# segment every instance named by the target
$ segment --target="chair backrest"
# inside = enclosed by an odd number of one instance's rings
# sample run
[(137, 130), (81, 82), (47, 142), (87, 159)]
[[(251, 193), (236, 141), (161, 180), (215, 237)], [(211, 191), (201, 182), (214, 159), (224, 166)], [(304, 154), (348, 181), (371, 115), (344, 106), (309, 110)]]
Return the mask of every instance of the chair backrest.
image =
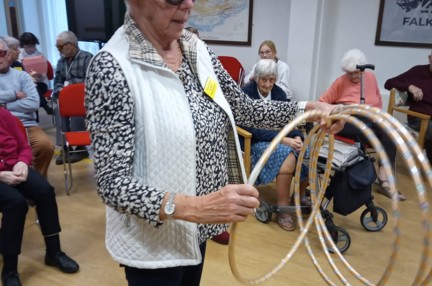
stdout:
[[(406, 102), (407, 97), (406, 93), (393, 88), (390, 92), (390, 96), (389, 101), (387, 112), (391, 115), (395, 117), (407, 128), (411, 135), (417, 139), (419, 146), (423, 149), (424, 145), (424, 141), (428, 125), (429, 120), (431, 119), (431, 116), (410, 110), (408, 105), (406, 105), (407, 101)], [(420, 124), (420, 130), (415, 130), (409, 127), (407, 123), (406, 116), (411, 116), (419, 119), (421, 123)], [(397, 116), (397, 113), (405, 115), (405, 118), (401, 118), (401, 116)]]
[(47, 63), (47, 73), (46, 75), (48, 80), (53, 80), (54, 76), (54, 70), (50, 62), (48, 60)]
[(242, 65), (238, 60), (237, 58), (229, 56), (219, 56), (218, 58), (224, 68), (237, 83), (240, 86), (244, 85), (243, 84), (245, 74), (244, 69)]
[(86, 110), (84, 104), (85, 91), (85, 87), (84, 83), (77, 83), (75, 84), (70, 84), (66, 86), (60, 91), (58, 100), (59, 112), (61, 117), (65, 117), (84, 116), (86, 115)]

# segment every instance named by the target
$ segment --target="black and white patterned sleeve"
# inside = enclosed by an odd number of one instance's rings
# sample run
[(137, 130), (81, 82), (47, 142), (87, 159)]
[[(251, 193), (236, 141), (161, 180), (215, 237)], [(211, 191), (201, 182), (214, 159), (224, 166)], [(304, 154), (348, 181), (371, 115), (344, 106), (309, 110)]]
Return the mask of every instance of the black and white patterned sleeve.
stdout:
[(165, 192), (148, 186), (143, 186), (133, 175), (133, 160), (135, 149), (135, 124), (134, 103), (125, 77), (117, 61), (108, 52), (102, 52), (95, 56), (88, 70), (86, 81), (86, 98), (85, 102), (87, 110), (86, 125), (91, 134), (98, 192), (105, 204), (122, 213), (128, 213), (148, 220), (152, 225), (157, 226), (161, 224), (158, 219), (160, 208)]
[(264, 129), (280, 129), (296, 117), (299, 111), (299, 102), (265, 101), (259, 100), (254, 100), (247, 96), (233, 79), (229, 75), (222, 66), (213, 51), (209, 49), (208, 50), (211, 56), (214, 69), (220, 85), (223, 92), (230, 105), (237, 124), (248, 127), (252, 127)]

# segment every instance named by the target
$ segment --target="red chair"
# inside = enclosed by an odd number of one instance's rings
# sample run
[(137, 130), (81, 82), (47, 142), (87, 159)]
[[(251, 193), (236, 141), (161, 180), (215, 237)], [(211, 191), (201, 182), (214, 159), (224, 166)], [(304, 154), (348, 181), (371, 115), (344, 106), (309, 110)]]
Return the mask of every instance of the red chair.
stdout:
[[(54, 79), (54, 71), (52, 66), (50, 62), (48, 60), (47, 63), (47, 73), (46, 75), (48, 80), (50, 80), (50, 81)], [(43, 95), (47, 101), (51, 102), (51, 96), (53, 91), (52, 89), (48, 89)]]
[[(86, 115), (86, 110), (84, 105), (85, 89), (84, 83), (76, 83), (64, 87), (59, 94), (58, 105), (60, 117), (81, 117)], [(62, 154), (64, 163), (65, 189), (68, 196), (73, 184), (72, 167), (69, 159), (71, 153), (86, 152), (86, 148), (83, 150), (70, 150), (72, 146), (76, 146), (85, 147), (91, 145), (90, 133), (87, 131), (79, 131), (63, 132), (62, 130), (62, 146), (67, 146)], [(68, 165), (69, 170), (67, 171), (66, 165)]]
[(240, 86), (242, 86), (244, 81), (245, 73), (244, 69), (242, 65), (238, 60), (237, 58), (229, 56), (219, 56), (218, 58), (224, 68), (237, 83)]

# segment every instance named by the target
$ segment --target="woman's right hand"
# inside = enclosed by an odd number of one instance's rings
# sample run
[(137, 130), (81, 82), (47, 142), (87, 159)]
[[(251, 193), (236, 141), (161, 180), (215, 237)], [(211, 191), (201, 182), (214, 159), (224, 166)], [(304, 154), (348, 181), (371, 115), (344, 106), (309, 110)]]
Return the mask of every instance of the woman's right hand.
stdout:
[[(245, 221), (247, 217), (255, 212), (260, 203), (258, 199), (259, 194), (256, 188), (250, 185), (244, 184), (230, 184), (213, 193), (203, 196), (195, 197), (179, 196), (176, 200), (176, 207), (178, 207), (178, 219), (182, 219), (188, 221), (200, 223), (215, 224), (223, 223), (240, 222)], [(192, 198), (194, 202), (189, 201)]]

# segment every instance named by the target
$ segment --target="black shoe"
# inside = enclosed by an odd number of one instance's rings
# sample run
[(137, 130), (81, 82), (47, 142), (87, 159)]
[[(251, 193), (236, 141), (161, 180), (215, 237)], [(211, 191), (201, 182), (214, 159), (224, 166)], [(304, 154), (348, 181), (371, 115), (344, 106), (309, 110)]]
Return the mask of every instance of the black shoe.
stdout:
[(89, 157), (89, 155), (88, 151), (83, 151), (81, 152), (71, 153), (70, 156), (70, 162), (73, 163), (78, 162)]
[(62, 272), (67, 273), (74, 273), (78, 271), (79, 269), (79, 265), (72, 259), (63, 252), (59, 251), (53, 256), (46, 256), (45, 259), (45, 263), (46, 265), (53, 266), (59, 268)]
[(3, 276), (2, 277), (2, 285), (5, 286), (20, 286), (22, 285), (19, 278), (19, 274), (16, 272), (11, 272)]

